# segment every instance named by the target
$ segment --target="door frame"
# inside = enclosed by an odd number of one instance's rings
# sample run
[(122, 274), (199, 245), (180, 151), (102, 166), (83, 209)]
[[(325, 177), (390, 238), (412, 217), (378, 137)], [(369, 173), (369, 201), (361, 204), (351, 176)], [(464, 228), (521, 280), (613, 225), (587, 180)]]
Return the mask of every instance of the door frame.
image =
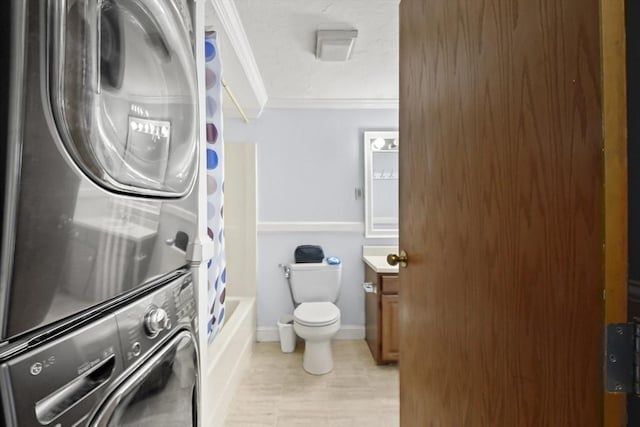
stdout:
[[(603, 238), (604, 262), (604, 299), (605, 304), (604, 323), (623, 323), (627, 321), (628, 222), (627, 141), (626, 57), (625, 30), (625, 0), (601, 0), (601, 50), (603, 143), (604, 183), (604, 234)], [(621, 427), (626, 425), (626, 395), (604, 393), (604, 427)]]

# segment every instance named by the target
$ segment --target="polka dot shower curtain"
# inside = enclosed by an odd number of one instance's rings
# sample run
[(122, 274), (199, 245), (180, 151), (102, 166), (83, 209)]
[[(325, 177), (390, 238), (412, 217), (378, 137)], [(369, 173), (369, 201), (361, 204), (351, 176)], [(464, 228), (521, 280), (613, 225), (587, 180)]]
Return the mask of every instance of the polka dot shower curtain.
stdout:
[(225, 308), (226, 267), (224, 242), (223, 201), (224, 182), (222, 126), (221, 97), (221, 73), (222, 69), (215, 32), (206, 32), (205, 37), (205, 70), (206, 92), (206, 141), (207, 195), (208, 236), (214, 241), (214, 257), (208, 262), (208, 300), (209, 318), (207, 324), (207, 331), (210, 343), (221, 328), (224, 320)]

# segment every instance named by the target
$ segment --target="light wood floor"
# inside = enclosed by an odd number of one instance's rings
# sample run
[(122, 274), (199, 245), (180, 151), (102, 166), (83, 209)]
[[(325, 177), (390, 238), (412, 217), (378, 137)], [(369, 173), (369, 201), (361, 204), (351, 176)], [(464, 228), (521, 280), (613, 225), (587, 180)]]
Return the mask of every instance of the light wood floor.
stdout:
[(296, 353), (285, 354), (280, 352), (279, 343), (258, 343), (255, 348), (250, 367), (245, 375), (233, 400), (224, 427), (253, 427), (257, 426), (284, 427), (296, 426), (339, 427), (394, 427), (399, 425), (399, 387), (397, 366), (376, 366), (364, 341), (333, 341), (334, 370), (325, 376), (311, 376), (302, 369), (303, 344), (298, 342)]

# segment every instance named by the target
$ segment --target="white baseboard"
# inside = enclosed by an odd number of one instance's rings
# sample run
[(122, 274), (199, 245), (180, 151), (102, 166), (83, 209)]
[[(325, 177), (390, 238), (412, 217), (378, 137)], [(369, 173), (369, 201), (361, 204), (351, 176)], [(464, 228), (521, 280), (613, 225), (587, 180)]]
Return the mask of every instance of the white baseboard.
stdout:
[[(362, 325), (342, 325), (334, 338), (338, 340), (361, 340), (365, 338), (365, 327)], [(257, 327), (256, 340), (259, 342), (279, 342), (279, 335), (277, 327)]]
[(277, 327), (258, 327), (256, 331), (256, 342), (275, 342), (279, 341), (279, 335)]
[(336, 335), (334, 339), (343, 340), (365, 340), (365, 325), (343, 325)]

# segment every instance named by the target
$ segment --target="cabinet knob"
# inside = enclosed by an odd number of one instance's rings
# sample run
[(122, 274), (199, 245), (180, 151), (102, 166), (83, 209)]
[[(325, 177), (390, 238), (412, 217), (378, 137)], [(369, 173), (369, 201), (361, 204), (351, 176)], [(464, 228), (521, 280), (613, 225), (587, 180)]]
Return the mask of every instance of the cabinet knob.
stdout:
[(408, 263), (408, 258), (407, 254), (403, 249), (401, 252), (400, 250), (400, 255), (394, 254), (389, 254), (387, 257), (387, 263), (392, 266), (394, 266), (398, 265), (403, 268), (406, 268)]

